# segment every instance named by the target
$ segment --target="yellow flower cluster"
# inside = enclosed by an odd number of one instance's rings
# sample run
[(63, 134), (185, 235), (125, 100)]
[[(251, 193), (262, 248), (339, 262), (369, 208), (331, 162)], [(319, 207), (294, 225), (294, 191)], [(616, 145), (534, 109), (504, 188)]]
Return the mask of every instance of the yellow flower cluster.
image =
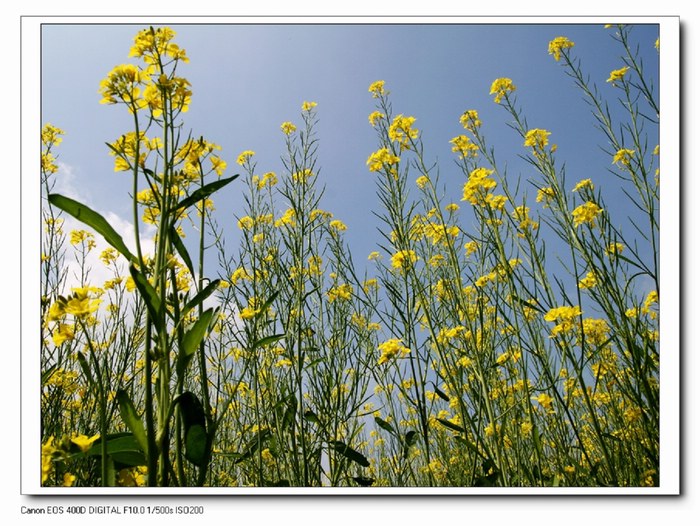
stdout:
[(418, 138), (419, 131), (412, 127), (415, 121), (415, 117), (409, 116), (407, 117), (401, 114), (395, 117), (388, 131), (389, 138), (393, 141), (399, 143), (401, 150), (409, 149), (410, 145), (410, 141), (414, 140)]
[(379, 80), (372, 83), (369, 87), (368, 91), (372, 94), (373, 98), (378, 98), (386, 93), (384, 88), (385, 84), (385, 81)]
[(554, 56), (555, 61), (559, 61), (561, 57), (562, 50), (568, 49), (574, 47), (574, 42), (570, 41), (567, 37), (559, 36), (549, 42), (548, 49), (548, 53)]
[(479, 147), (472, 142), (470, 138), (464, 135), (459, 135), (450, 140), (450, 143), (453, 144), (452, 152), (459, 153), (462, 158), (474, 158), (478, 156)]
[(550, 309), (544, 316), (545, 321), (556, 322), (557, 324), (552, 330), (550, 334), (551, 337), (555, 337), (560, 334), (570, 332), (574, 327), (574, 323), (579, 316), (581, 316), (582, 312), (579, 306), (569, 307), (571, 306), (563, 306)]
[(406, 355), (410, 353), (410, 349), (408, 347), (404, 346), (402, 340), (394, 338), (386, 341), (379, 345), (378, 349), (381, 353), (380, 357), (378, 360), (378, 365), (381, 365), (389, 361), (399, 354)]
[(366, 163), (370, 171), (374, 172), (382, 170), (386, 166), (390, 166), (398, 164), (400, 161), (400, 157), (393, 155), (386, 146), (371, 154), (368, 158)]
[(596, 203), (589, 201), (576, 208), (572, 211), (574, 226), (577, 227), (585, 223), (592, 224), (597, 216), (603, 211)]
[(486, 193), (490, 190), (496, 187), (497, 183), (493, 179), (489, 179), (489, 176), (495, 171), (481, 167), (480, 167), (473, 170), (470, 174), (468, 180), (465, 184), (463, 190), (463, 196), (462, 201), (467, 201), (474, 205), (479, 205), (483, 206)]
[(525, 136), (524, 146), (528, 147), (532, 147), (536, 154), (537, 153), (543, 151), (545, 146), (549, 145), (549, 141), (548, 137), (552, 133), (543, 129), (539, 129), (535, 128), (528, 131)]
[(393, 268), (400, 269), (404, 270), (411, 266), (419, 260), (414, 250), (400, 250), (391, 256), (391, 263)]
[(507, 97), (507, 94), (516, 90), (516, 86), (515, 86), (510, 78), (499, 78), (494, 80), (491, 86), (490, 93), (491, 95), (495, 95), (494, 100), (495, 103), (500, 103), (503, 97)]
[(628, 65), (619, 69), (611, 71), (609, 78), (605, 81), (610, 83), (614, 86), (616, 82), (622, 80), (629, 69)]

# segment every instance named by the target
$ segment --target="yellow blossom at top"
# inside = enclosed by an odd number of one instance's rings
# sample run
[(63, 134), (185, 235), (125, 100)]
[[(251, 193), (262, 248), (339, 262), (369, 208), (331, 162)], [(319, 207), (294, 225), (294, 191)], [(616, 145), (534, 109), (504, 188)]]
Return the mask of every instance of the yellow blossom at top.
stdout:
[(342, 284), (328, 290), (327, 293), (328, 299), (331, 303), (338, 300), (343, 300), (348, 301), (352, 299), (353, 289), (351, 285), (347, 284)]
[(296, 126), (292, 123), (288, 121), (282, 123), (280, 127), (284, 134), (289, 136), (290, 135), (296, 131)]
[(593, 190), (594, 186), (591, 179), (584, 179), (580, 181), (579, 181), (573, 189), (572, 191), (575, 192), (584, 189), (588, 189)]
[(495, 188), (497, 184), (495, 180), (488, 178), (495, 171), (493, 170), (481, 167), (477, 167), (470, 173), (468, 181), (464, 184), (462, 201), (467, 201), (474, 205), (483, 204), (479, 201), (485, 197), (485, 193), (489, 190)]
[(570, 41), (567, 37), (559, 36), (549, 42), (548, 49), (548, 53), (554, 56), (555, 61), (559, 61), (561, 57), (561, 53), (563, 49), (573, 48), (574, 42)]
[(152, 64), (156, 64), (160, 60), (164, 62), (166, 57), (185, 62), (189, 62), (186, 52), (176, 44), (172, 42), (176, 34), (170, 27), (162, 27), (156, 29), (152, 28), (144, 29), (137, 34), (134, 39), (134, 44), (131, 49), (129, 56), (140, 57), (146, 62)]
[(245, 150), (238, 156), (237, 160), (237, 164), (241, 165), (242, 166), (248, 162), (251, 157), (255, 155), (255, 152), (250, 150)]
[(585, 223), (593, 223), (595, 219), (603, 210), (595, 203), (590, 201), (581, 205), (572, 211), (574, 226), (577, 227)]
[(41, 141), (44, 146), (59, 145), (63, 139), (59, 136), (65, 134), (64, 131), (48, 123), (43, 126), (41, 133)]
[(460, 116), (460, 122), (464, 128), (475, 134), (476, 129), (480, 127), (482, 123), (480, 119), (476, 110), (467, 110)]
[(369, 87), (368, 91), (372, 94), (375, 99), (385, 94), (384, 86), (386, 81), (380, 80), (372, 83)]
[(606, 82), (612, 83), (614, 85), (615, 82), (623, 79), (629, 68), (627, 65), (619, 69), (611, 71), (610, 75)]
[(536, 150), (543, 150), (545, 146), (549, 144), (548, 136), (552, 133), (543, 129), (535, 129), (530, 130), (526, 133), (525, 138), (524, 146), (531, 147)]
[(341, 221), (336, 219), (329, 222), (329, 228), (334, 231), (342, 232), (347, 230), (347, 226)]
[(491, 95), (495, 95), (493, 102), (500, 103), (503, 97), (508, 93), (516, 90), (516, 86), (515, 86), (510, 78), (499, 78), (494, 80), (491, 86), (490, 93)]
[(311, 111), (311, 110), (317, 106), (317, 103), (315, 102), (304, 101), (302, 105), (302, 111), (307, 112)]

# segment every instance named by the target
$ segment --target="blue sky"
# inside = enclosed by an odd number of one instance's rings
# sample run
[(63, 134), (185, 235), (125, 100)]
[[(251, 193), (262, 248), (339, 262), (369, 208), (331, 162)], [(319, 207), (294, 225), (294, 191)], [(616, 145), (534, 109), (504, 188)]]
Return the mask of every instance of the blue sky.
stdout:
[[(616, 204), (615, 216), (623, 218), (632, 212), (619, 192), (619, 181), (610, 175), (611, 159), (599, 150), (606, 146), (603, 135), (594, 131), (591, 111), (561, 66), (547, 52), (548, 41), (563, 34), (575, 42), (574, 54), (581, 59), (585, 71), (615, 109), (616, 90), (605, 82), (611, 70), (622, 67), (621, 49), (602, 25), (520, 24), (452, 24), (204, 25), (171, 25), (177, 33), (175, 41), (186, 50), (191, 62), (178, 71), (192, 83), (193, 99), (183, 129), (221, 145), (223, 158), (229, 162), (228, 175), (238, 172), (235, 159), (242, 150), (255, 150), (259, 172), (283, 172), (284, 137), (279, 127), (283, 121), (301, 122), (299, 115), (302, 101), (317, 101), (320, 175), (318, 182), (327, 186), (322, 206), (348, 225), (347, 239), (357, 263), (376, 247), (378, 222), (369, 211), (378, 209), (373, 176), (366, 168), (367, 156), (378, 147), (366, 117), (375, 107), (367, 88), (373, 80), (386, 80), (395, 112), (414, 116), (425, 144), (426, 160), (439, 162), (441, 179), (455, 202), (460, 200), (464, 177), (454, 164), (449, 140), (463, 131), (457, 119), (467, 109), (477, 109), (484, 124), (482, 129), (511, 180), (533, 176), (530, 167), (517, 156), (525, 153), (520, 137), (506, 126), (508, 115), (494, 103), (488, 91), (494, 78), (510, 77), (517, 86), (518, 101), (531, 126), (552, 131), (551, 141), (559, 144), (558, 158), (566, 162), (569, 185), (588, 177), (604, 188), (606, 201)], [(115, 65), (134, 60), (127, 57), (135, 34), (145, 26), (133, 25), (44, 25), (42, 31), (42, 119), (67, 131), (58, 152), (64, 167), (56, 190), (70, 192), (110, 217), (130, 218), (130, 176), (124, 172), (115, 173), (106, 145), (130, 130), (131, 118), (123, 107), (99, 105), (98, 84)], [(635, 26), (632, 37), (651, 76), (658, 78), (658, 54), (653, 45), (658, 35), (658, 25)], [(242, 215), (242, 183), (234, 182), (215, 198), (220, 225), (234, 225), (233, 214)], [(236, 247), (235, 238), (226, 243)]]

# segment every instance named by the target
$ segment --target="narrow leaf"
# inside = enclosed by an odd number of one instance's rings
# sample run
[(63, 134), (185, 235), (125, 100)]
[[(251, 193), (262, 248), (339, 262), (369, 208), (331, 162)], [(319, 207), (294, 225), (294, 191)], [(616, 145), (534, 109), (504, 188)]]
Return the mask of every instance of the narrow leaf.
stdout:
[(210, 324), (214, 311), (212, 307), (203, 312), (197, 320), (185, 333), (182, 344), (182, 351), (187, 355), (192, 355), (196, 350), (203, 339)]
[(359, 452), (346, 445), (343, 441), (329, 441), (329, 445), (337, 452), (349, 459), (364, 467), (369, 467), (370, 464), (366, 457)]
[(181, 257), (186, 266), (189, 271), (191, 276), (195, 276), (193, 264), (190, 256), (184, 244), (174, 225), (171, 225), (170, 230), (170, 239), (173, 245), (177, 252)]
[(120, 388), (117, 392), (116, 396), (119, 407), (120, 413), (124, 422), (131, 431), (142, 451), (147, 451), (148, 449), (146, 433), (142, 422), (127, 392)]
[(189, 312), (200, 304), (204, 302), (218, 287), (220, 283), (220, 279), (216, 279), (211, 282), (194, 296), (183, 308), (181, 313), (181, 317), (186, 317)]
[(278, 335), (273, 335), (261, 338), (253, 343), (251, 350), (255, 350), (258, 348), (266, 346), (276, 342), (282, 339), (287, 335), (284, 334), (276, 334)]
[(70, 198), (57, 194), (50, 194), (48, 197), (49, 202), (90, 227), (100, 234), (107, 242), (131, 262), (137, 261), (135, 256), (131, 253), (121, 237), (103, 216), (81, 203)]
[(81, 351), (77, 351), (77, 358), (82, 371), (91, 387), (94, 386), (94, 380), (87, 360)]
[(466, 430), (462, 427), (447, 420), (441, 418), (437, 418), (437, 421), (443, 425), (444, 426), (452, 430), (456, 431), (460, 433), (466, 433)]
[(198, 202), (203, 200), (216, 191), (225, 186), (237, 178), (240, 174), (236, 174), (230, 177), (217, 180), (207, 184), (198, 189), (190, 195), (179, 202), (175, 206), (170, 212), (182, 209), (186, 209)]
[(129, 265), (129, 270), (136, 287), (144, 301), (151, 316), (152, 321), (156, 324), (156, 328), (160, 331), (159, 322), (159, 315), (161, 308), (161, 302), (155, 289), (141, 272), (132, 264)]
[(375, 421), (378, 426), (387, 431), (393, 435), (398, 437), (397, 433), (391, 424), (385, 420), (379, 417), (375, 417)]

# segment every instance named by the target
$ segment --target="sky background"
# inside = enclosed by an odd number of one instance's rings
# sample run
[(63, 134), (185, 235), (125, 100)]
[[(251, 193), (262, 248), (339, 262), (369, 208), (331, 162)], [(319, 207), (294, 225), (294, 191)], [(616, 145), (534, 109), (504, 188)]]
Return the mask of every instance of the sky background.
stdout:
[[(395, 114), (413, 115), (424, 142), (426, 162), (437, 162), (450, 199), (459, 203), (465, 178), (456, 166), (449, 139), (464, 132), (458, 118), (467, 109), (477, 109), (484, 124), (482, 129), (510, 181), (535, 175), (529, 165), (517, 156), (527, 153), (519, 136), (506, 125), (509, 115), (494, 102), (489, 90), (493, 79), (509, 76), (517, 87), (517, 99), (531, 128), (544, 128), (552, 132), (550, 141), (558, 145), (558, 159), (566, 163), (567, 186), (573, 187), (579, 179), (591, 178), (608, 203), (615, 204), (613, 215), (621, 220), (634, 211), (619, 191), (619, 180), (610, 174), (611, 158), (601, 151), (606, 139), (594, 129), (594, 118), (572, 80), (547, 51), (549, 40), (562, 35), (575, 42), (572, 54), (581, 59), (583, 68), (616, 112), (616, 98), (621, 92), (605, 82), (611, 70), (622, 67), (621, 48), (602, 25), (520, 24), (382, 24), (174, 25), (177, 43), (186, 50), (190, 61), (177, 70), (192, 83), (193, 96), (189, 112), (183, 114), (185, 131), (222, 145), (221, 155), (228, 163), (227, 176), (241, 171), (235, 160), (242, 150), (255, 150), (259, 173), (283, 173), (284, 137), (279, 126), (284, 120), (301, 124), (300, 112), (302, 101), (317, 101), (319, 185), (327, 187), (321, 205), (348, 225), (347, 238), (356, 264), (362, 265), (368, 253), (376, 249), (378, 220), (369, 211), (378, 210), (374, 176), (366, 167), (367, 156), (378, 148), (375, 134), (366, 117), (376, 108), (367, 87), (376, 80), (385, 80)], [(61, 167), (55, 190), (81, 200), (127, 229), (130, 215), (130, 173), (113, 171), (113, 160), (106, 145), (131, 129), (131, 117), (122, 105), (99, 105), (98, 84), (115, 65), (136, 60), (127, 57), (135, 35), (144, 25), (44, 25), (42, 29), (41, 62), (42, 121), (62, 128), (67, 133), (57, 151)], [(236, 181), (215, 195), (218, 223), (227, 228), (227, 247), (237, 247), (239, 238), (233, 215), (243, 215), (242, 182)], [(658, 53), (654, 47), (658, 25), (636, 26), (631, 35), (651, 78), (658, 78)], [(534, 205), (535, 190), (529, 189), (530, 202)], [(280, 202), (280, 214), (287, 207)]]

